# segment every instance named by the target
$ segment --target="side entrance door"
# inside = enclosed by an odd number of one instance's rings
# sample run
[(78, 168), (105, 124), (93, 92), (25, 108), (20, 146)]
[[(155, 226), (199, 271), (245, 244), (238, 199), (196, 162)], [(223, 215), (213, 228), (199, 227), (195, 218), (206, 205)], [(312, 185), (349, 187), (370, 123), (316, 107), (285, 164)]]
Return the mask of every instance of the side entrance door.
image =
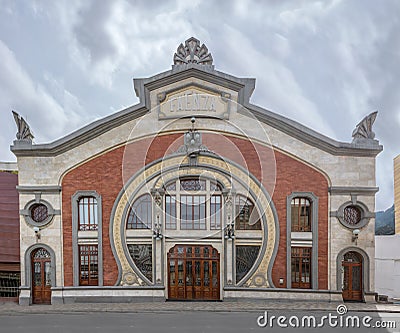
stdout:
[(343, 291), (342, 289), (343, 300), (348, 301), (362, 301), (362, 292), (363, 288), (362, 273), (362, 259), (361, 255), (355, 252), (349, 252), (344, 255), (344, 259), (342, 263), (343, 269)]
[(47, 250), (43, 248), (39, 248), (33, 252), (31, 260), (32, 264), (32, 302), (35, 304), (51, 304), (51, 258), (50, 254)]
[(197, 245), (177, 245), (168, 252), (168, 267), (169, 271), (168, 278), (168, 298), (182, 300), (220, 300), (220, 256), (217, 250), (211, 246)]

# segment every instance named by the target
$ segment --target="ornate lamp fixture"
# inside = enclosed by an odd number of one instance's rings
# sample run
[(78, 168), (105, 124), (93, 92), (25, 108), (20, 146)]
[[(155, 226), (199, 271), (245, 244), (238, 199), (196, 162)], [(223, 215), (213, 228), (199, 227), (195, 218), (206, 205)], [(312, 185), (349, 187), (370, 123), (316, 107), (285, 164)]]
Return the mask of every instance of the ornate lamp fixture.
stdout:
[(232, 240), (235, 239), (234, 228), (234, 224), (235, 223), (231, 222), (231, 218), (229, 214), (228, 216), (228, 222), (225, 228), (225, 232), (224, 238), (228, 240)]
[(155, 238), (157, 240), (161, 240), (163, 237), (161, 230), (161, 225), (159, 219), (159, 215), (157, 215), (157, 222), (155, 224), (155, 229), (153, 231), (153, 238)]

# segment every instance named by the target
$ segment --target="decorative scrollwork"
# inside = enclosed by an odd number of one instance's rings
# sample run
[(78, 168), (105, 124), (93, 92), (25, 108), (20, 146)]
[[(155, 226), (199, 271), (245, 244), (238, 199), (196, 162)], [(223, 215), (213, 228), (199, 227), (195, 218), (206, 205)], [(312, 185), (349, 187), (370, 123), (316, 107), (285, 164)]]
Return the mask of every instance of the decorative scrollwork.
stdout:
[(165, 191), (162, 189), (155, 188), (151, 189), (151, 194), (153, 198), (153, 199), (157, 206), (161, 207), (163, 198)]

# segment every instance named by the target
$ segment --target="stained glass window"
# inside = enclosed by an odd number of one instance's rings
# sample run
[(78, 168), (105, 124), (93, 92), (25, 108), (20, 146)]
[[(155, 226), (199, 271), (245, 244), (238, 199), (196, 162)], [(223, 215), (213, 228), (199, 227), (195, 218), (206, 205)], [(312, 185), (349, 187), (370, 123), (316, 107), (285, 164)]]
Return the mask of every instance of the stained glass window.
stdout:
[(257, 258), (259, 252), (260, 246), (238, 245), (236, 248), (236, 283), (240, 282), (243, 278), (250, 270), (254, 264)]
[(127, 246), (132, 259), (137, 267), (149, 281), (153, 281), (152, 266), (152, 245), (148, 244), (131, 244)]
[(205, 180), (195, 179), (183, 179), (181, 180), (180, 181), (180, 189), (186, 191), (205, 191), (206, 189), (206, 182)]

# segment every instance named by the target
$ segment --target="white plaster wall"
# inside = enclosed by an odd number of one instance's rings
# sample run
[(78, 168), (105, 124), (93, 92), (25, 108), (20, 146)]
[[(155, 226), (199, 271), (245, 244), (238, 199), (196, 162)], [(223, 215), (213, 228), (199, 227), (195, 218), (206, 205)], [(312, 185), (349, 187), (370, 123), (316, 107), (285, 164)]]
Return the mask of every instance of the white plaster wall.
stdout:
[(376, 247), (375, 250), (375, 260), (376, 282), (375, 286), (376, 290), (379, 294), (386, 295), (392, 298), (400, 299), (400, 235), (393, 235), (391, 236), (375, 236)]

